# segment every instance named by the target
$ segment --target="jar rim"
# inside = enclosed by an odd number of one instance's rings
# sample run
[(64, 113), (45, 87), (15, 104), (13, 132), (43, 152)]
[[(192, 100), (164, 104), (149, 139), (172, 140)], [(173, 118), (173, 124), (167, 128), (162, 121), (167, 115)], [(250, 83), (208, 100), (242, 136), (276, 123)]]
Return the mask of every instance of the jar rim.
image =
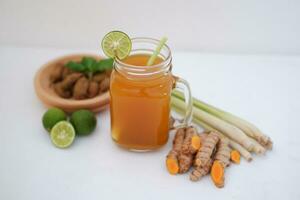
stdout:
[[(166, 65), (170, 65), (169, 64), (171, 61), (171, 51), (168, 45), (164, 43), (163, 48), (167, 49), (167, 53), (168, 51), (166, 58), (160, 63), (153, 65), (149, 66), (145, 65), (148, 69), (152, 70), (151, 69), (159, 68)], [(139, 43), (146, 42), (156, 44), (158, 45), (160, 41), (156, 39), (148, 37), (135, 37), (131, 39), (132, 43), (136, 42), (137, 43), (141, 42)], [(117, 58), (115, 58), (115, 62), (119, 65), (126, 67), (126, 68), (137, 69), (137, 70), (141, 69), (141, 66), (134, 65), (126, 63)]]

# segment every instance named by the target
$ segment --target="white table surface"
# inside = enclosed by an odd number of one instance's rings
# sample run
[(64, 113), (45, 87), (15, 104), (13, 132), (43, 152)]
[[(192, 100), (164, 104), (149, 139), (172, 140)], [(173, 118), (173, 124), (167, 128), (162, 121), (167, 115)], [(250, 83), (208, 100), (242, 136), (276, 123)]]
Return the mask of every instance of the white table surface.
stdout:
[(196, 183), (189, 181), (187, 174), (175, 176), (168, 175), (165, 166), (165, 157), (171, 146), (172, 135), (167, 145), (155, 152), (143, 153), (136, 153), (125, 151), (117, 147), (110, 138), (110, 126), (109, 111), (102, 112), (97, 116), (98, 124), (96, 131), (90, 136), (76, 139), (71, 148), (65, 150), (57, 149), (52, 145), (48, 135), (42, 127), (41, 118), (46, 109), (36, 96), (33, 87), (33, 78), (35, 73), (41, 65), (51, 59), (64, 54), (79, 52), (88, 52), (97, 53), (97, 51), (46, 49), (40, 48), (20, 48), (9, 46), (0, 46), (0, 89), (1, 93), (0, 102), (0, 200), (15, 199), (29, 200), (104, 199), (211, 199), (300, 199), (299, 181), (300, 177), (300, 127), (299, 123), (300, 103), (300, 56), (291, 56), (267, 55), (263, 56), (251, 55), (217, 55), (197, 53), (183, 53), (177, 52), (173, 54), (174, 74), (182, 76), (190, 82), (194, 96), (238, 115), (254, 123), (274, 140), (274, 149), (265, 156), (255, 156), (251, 164), (243, 160), (240, 165), (232, 165), (226, 169), (226, 184), (224, 189), (216, 189), (208, 176)]

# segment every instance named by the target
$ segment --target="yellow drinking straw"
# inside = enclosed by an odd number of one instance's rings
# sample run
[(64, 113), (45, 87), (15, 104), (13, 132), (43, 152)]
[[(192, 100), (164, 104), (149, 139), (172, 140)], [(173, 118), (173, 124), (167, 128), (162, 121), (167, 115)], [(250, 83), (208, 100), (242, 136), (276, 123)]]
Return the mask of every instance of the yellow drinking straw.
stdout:
[(154, 65), (153, 64), (156, 58), (160, 52), (163, 46), (166, 42), (167, 41), (167, 37), (163, 37), (160, 41), (158, 45), (153, 53), (149, 59), (147, 63), (147, 67), (148, 66)]

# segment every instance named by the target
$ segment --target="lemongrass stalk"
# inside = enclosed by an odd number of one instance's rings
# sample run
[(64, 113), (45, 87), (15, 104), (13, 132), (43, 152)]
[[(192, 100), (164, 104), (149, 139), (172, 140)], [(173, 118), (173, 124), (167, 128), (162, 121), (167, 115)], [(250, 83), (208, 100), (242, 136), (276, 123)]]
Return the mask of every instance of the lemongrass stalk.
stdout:
[(257, 154), (265, 154), (266, 152), (266, 148), (265, 148), (259, 143), (254, 139), (251, 137), (248, 138), (252, 141), (253, 145), (254, 143), (254, 147), (253, 151)]
[(167, 39), (166, 37), (163, 37), (160, 41), (158, 45), (153, 53), (149, 59), (147, 63), (147, 66), (149, 66), (153, 65), (154, 62), (161, 50), (164, 44), (166, 43)]
[(217, 132), (220, 136), (228, 140), (229, 142), (229, 146), (233, 149), (237, 150), (249, 163), (253, 159), (251, 153), (244, 148), (244, 147), (232, 140), (227, 137), (222, 133), (212, 127), (197, 119), (192, 120), (197, 124), (199, 125), (206, 130), (213, 131)]
[[(253, 147), (254, 147), (253, 143), (251, 142), (249, 138), (243, 131), (236, 127), (202, 110), (195, 107), (193, 109), (193, 114), (194, 118), (198, 119), (204, 122), (218, 130), (223, 133), (231, 139), (237, 142), (243, 146), (249, 151), (253, 151)], [(180, 99), (172, 96), (171, 101), (172, 106), (185, 110), (185, 103)]]
[[(260, 144), (269, 149), (271, 149), (273, 144), (270, 138), (261, 132), (257, 127), (243, 119), (240, 118), (228, 112), (222, 110), (213, 106), (203, 102), (195, 98), (193, 98), (193, 102), (194, 106), (211, 114), (229, 123), (234, 125), (240, 129), (250, 137), (251, 137), (258, 141)], [(175, 90), (172, 94), (174, 96), (183, 100), (184, 100), (184, 98), (183, 94), (179, 91)]]
[[(234, 141), (225, 136), (224, 134), (212, 127), (200, 120), (199, 119), (193, 118), (193, 122), (199, 125), (205, 130), (210, 131), (214, 131), (218, 133), (221, 136), (229, 140), (229, 146), (233, 149), (237, 150), (249, 163), (253, 159), (251, 153), (248, 151), (242, 146)], [(180, 109), (176, 107), (173, 107), (173, 110), (180, 114), (184, 114), (185, 111)]]

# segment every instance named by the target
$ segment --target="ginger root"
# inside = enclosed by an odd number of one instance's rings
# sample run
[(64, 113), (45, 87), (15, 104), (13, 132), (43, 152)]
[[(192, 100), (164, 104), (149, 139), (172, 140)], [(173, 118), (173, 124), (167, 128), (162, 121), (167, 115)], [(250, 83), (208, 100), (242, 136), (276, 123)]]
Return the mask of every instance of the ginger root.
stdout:
[(231, 161), (232, 161), (237, 164), (240, 164), (240, 153), (236, 150), (232, 150), (230, 154), (230, 157)]
[(179, 162), (178, 157), (180, 153), (182, 145), (184, 140), (185, 134), (185, 129), (183, 128), (179, 128), (176, 132), (173, 142), (173, 146), (171, 150), (168, 154), (166, 159), (166, 163), (167, 169), (169, 172), (169, 173), (174, 175), (175, 174), (179, 173)]
[(224, 166), (217, 160), (216, 159), (213, 163), (213, 164), (211, 168), (211, 173), (210, 171), (211, 178), (215, 185), (220, 188), (224, 187)]

